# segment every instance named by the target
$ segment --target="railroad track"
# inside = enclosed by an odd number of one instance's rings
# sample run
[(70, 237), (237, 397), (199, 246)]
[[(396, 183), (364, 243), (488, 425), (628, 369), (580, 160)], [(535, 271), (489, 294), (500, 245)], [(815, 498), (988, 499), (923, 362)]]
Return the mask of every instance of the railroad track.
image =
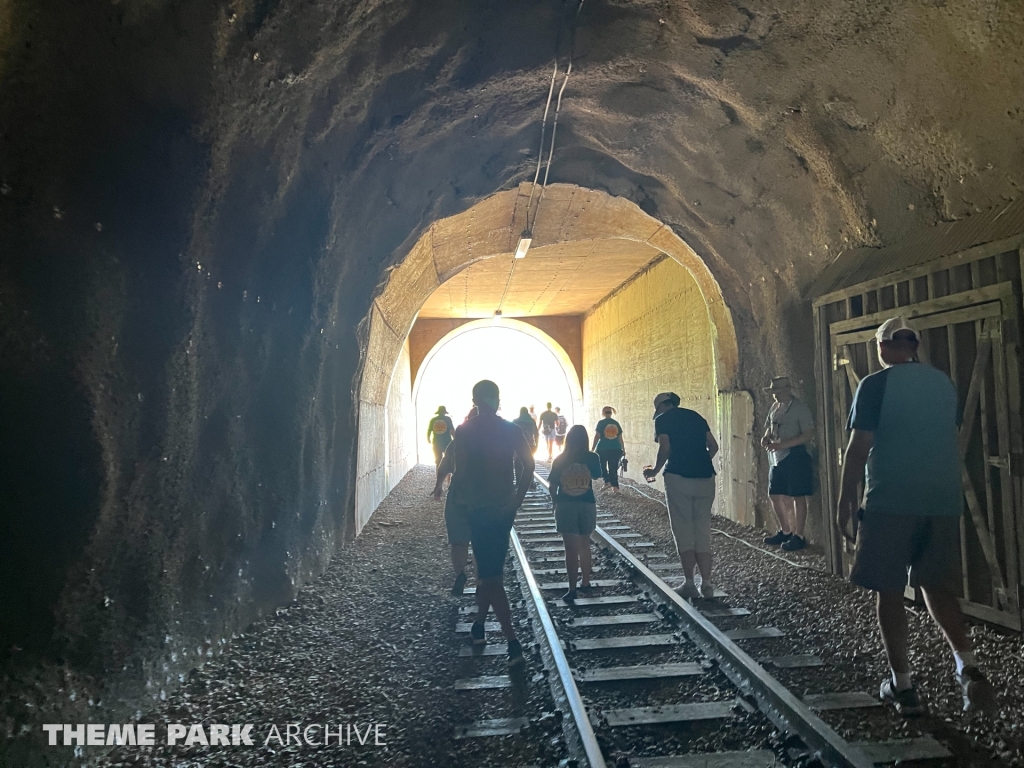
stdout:
[[(558, 714), (568, 763), (596, 768), (627, 765), (631, 768), (766, 768), (816, 757), (820, 764), (842, 768), (863, 768), (900, 761), (950, 757), (950, 753), (931, 737), (855, 744), (842, 739), (817, 713), (878, 707), (878, 700), (864, 692), (833, 692), (797, 697), (766, 670), (822, 666), (822, 660), (808, 653), (756, 659), (740, 646), (782, 635), (775, 627), (752, 627), (724, 630), (713, 624), (751, 614), (744, 606), (731, 605), (728, 595), (718, 591), (715, 599), (686, 602), (662, 576), (677, 568), (674, 553), (665, 553), (600, 508), (594, 543), (594, 589), (570, 608), (559, 599), (566, 589), (563, 550), (546, 487), (546, 469), (538, 467), (536, 482), (520, 510), (512, 536), (512, 549), (528, 625), (534, 633), (533, 659), (543, 667)], [(525, 726), (525, 717), (499, 727), (468, 729), (472, 734), (500, 736)], [(786, 734), (785, 749), (764, 749), (773, 730)]]

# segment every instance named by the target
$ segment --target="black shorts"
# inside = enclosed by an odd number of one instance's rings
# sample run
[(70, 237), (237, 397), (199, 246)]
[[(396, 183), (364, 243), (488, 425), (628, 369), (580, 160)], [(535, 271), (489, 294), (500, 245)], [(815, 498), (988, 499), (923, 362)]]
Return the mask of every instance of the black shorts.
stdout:
[(470, 511), (469, 518), (471, 541), (478, 579), (498, 578), (502, 576), (509, 546), (510, 533), (514, 520), (514, 516), (498, 514), (493, 508), (478, 508)]
[(956, 593), (959, 579), (960, 555), (960, 516), (920, 516), (867, 512), (858, 510), (859, 521), (854, 562), (849, 576), (852, 582), (867, 589), (880, 592), (900, 592), (908, 585)]
[(447, 444), (443, 445), (439, 445), (436, 441), (432, 445), (435, 461), (435, 465), (439, 465), (447, 448)]
[(801, 497), (813, 495), (813, 476), (811, 456), (803, 445), (791, 449), (786, 457), (777, 465), (769, 469), (769, 495), (783, 495), (793, 497)]

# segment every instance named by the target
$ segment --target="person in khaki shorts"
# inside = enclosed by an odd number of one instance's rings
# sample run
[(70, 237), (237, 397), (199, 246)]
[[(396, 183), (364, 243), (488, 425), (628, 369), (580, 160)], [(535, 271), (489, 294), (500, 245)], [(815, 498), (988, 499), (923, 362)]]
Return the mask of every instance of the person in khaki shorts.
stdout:
[[(655, 467), (643, 469), (645, 479), (652, 480), (662, 468), (671, 527), (686, 580), (677, 590), (681, 596), (688, 598), (713, 597), (714, 591), (711, 580), (712, 558), (710, 542), (711, 534), (711, 512), (715, 495), (715, 472), (711, 461), (719, 447), (706, 421), (698, 412), (680, 407), (680, 398), (676, 393), (664, 392), (654, 398), (656, 440), (659, 446)], [(701, 586), (699, 592), (694, 581), (695, 569), (700, 570)]]
[[(877, 593), (877, 616), (892, 675), (881, 682), (880, 695), (906, 717), (922, 716), (928, 712), (913, 684), (908, 648), (908, 630), (903, 591), (908, 582), (923, 591), (927, 607), (953, 652), (964, 711), (991, 709), (996, 703), (995, 691), (977, 665), (956, 595), (959, 558), (959, 529), (963, 499), (957, 429), (959, 406), (955, 386), (945, 374), (917, 361), (918, 333), (899, 316), (882, 323), (876, 334), (882, 370), (864, 378), (857, 388), (848, 423), (851, 434), (844, 460), (837, 522), (845, 537), (856, 540), (855, 558), (850, 577), (852, 582)], [(866, 484), (862, 508), (859, 504), (858, 483)], [(851, 527), (855, 519), (860, 523), (855, 532)]]

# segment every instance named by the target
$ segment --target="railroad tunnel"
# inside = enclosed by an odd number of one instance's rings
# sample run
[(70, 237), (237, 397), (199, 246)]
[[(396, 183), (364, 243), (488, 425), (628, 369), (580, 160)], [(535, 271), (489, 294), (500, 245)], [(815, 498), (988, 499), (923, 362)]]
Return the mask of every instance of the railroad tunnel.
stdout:
[[(547, 187), (543, 206), (527, 222), (530, 184), (488, 198), (465, 212), (433, 224), (390, 275), (387, 285), (371, 309), (364, 371), (360, 384), (355, 513), (355, 529), (361, 530), (378, 504), (415, 462), (415, 439), (408, 435), (408, 415), (412, 410), (412, 382), (423, 358), (422, 348), (453, 322), (475, 318), (532, 328), (564, 362), (575, 409), (582, 409), (574, 423), (597, 423), (604, 403), (615, 401), (624, 414), (623, 435), (636, 460), (633, 477), (645, 463), (654, 464), (648, 404), (658, 392), (671, 388), (714, 426), (723, 409), (729, 420), (726, 433), (738, 432), (746, 443), (752, 430), (750, 396), (732, 389), (739, 363), (734, 325), (718, 284), (701, 259), (675, 233), (628, 201), (569, 185)], [(723, 506), (736, 516), (735, 488), (747, 489), (751, 469), (747, 461), (733, 468), (730, 455), (723, 468)], [(526, 258), (515, 258), (514, 252), (524, 229), (534, 235)], [(412, 349), (416, 349), (417, 364), (414, 372)]]
[[(632, 588), (644, 613), (619, 605), (568, 622), (565, 606), (531, 602), (529, 584), (561, 583), (559, 542), (530, 567), (530, 537), (556, 536), (542, 508), (549, 464), (540, 461), (506, 571), (517, 626), (581, 633), (564, 643), (608, 764), (645, 765), (718, 751), (742, 765), (857, 765), (918, 757), (946, 765), (1024, 765), (1021, 632), (1024, 553), (1020, 347), (1024, 161), (1024, 14), (1013, 0), (907, 2), (524, 0), (520, 2), (321, 0), (0, 1), (0, 646), (3, 731), (0, 764), (549, 765), (594, 763), (557, 679), (557, 651), (538, 629), (526, 664), (545, 681), (466, 693), (452, 684), (496, 675), (460, 668), (467, 603), (452, 599), (446, 534), (424, 430), (442, 401), (458, 424), (471, 403), (465, 382), (513, 346), (537, 389), (508, 385), (501, 416), (550, 400), (591, 433), (605, 404), (616, 407), (628, 460), (617, 496), (596, 485), (595, 577), (624, 606)], [(963, 724), (949, 654), (918, 589), (906, 586), (915, 671), (938, 720), (909, 728), (874, 696), (885, 662), (869, 592), (848, 583), (856, 553), (836, 521), (851, 407), (862, 380), (881, 370), (876, 328), (896, 314), (913, 324), (922, 362), (946, 375), (957, 392), (963, 513), (956, 543), (954, 589), (982, 663), (1000, 690), (998, 715)], [(672, 598), (680, 571), (661, 476), (646, 484), (642, 469), (657, 462), (652, 400), (667, 391), (702, 417), (716, 443), (712, 540), (721, 605)], [(770, 458), (761, 446), (775, 377), (787, 377), (814, 419), (805, 550), (787, 555), (761, 541), (778, 527), (769, 495)], [(573, 657), (619, 614), (628, 637), (657, 614), (675, 636), (663, 688), (594, 694), (588, 673), (611, 664)], [(357, 738), (334, 746), (263, 742), (270, 724), (325, 724), (388, 726), (390, 747)], [(603, 713), (726, 702), (736, 709), (626, 737)], [(157, 747), (64, 737), (44, 724), (156, 724)], [(167, 724), (224, 723), (234, 745), (166, 743)], [(864, 693), (875, 698), (811, 712), (806, 695)], [(260, 736), (251, 748), (230, 733), (249, 722)], [(697, 677), (700, 665), (758, 673)], [(443, 388), (460, 349), (459, 387)]]

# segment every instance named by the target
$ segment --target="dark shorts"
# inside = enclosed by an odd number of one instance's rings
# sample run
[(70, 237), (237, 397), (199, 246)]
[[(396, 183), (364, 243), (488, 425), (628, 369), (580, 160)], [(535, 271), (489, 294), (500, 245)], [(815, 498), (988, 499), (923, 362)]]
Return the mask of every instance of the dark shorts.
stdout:
[(920, 516), (885, 514), (860, 510), (854, 563), (850, 575), (852, 582), (867, 589), (880, 592), (902, 592), (908, 584), (908, 569), (910, 586), (956, 592), (959, 573), (960, 516)]
[(439, 445), (436, 441), (432, 445), (435, 461), (435, 466), (439, 465), (447, 448), (447, 444), (443, 445)]
[(555, 443), (560, 446), (563, 445), (565, 439), (565, 435), (560, 435), (556, 433), (555, 436)]
[(596, 527), (596, 504), (592, 502), (568, 501), (557, 501), (555, 507), (556, 531), (561, 534), (588, 535), (592, 534)]
[(499, 515), (494, 509), (484, 508), (471, 510), (469, 514), (469, 521), (473, 554), (476, 565), (478, 579), (499, 578), (503, 575), (505, 562), (509, 546), (509, 537), (515, 516)]
[(469, 523), (468, 510), (465, 506), (453, 500), (450, 490), (445, 501), (444, 517), (449, 544), (466, 543), (470, 541), (471, 531)]
[(813, 476), (811, 456), (804, 446), (797, 446), (789, 450), (789, 454), (776, 466), (770, 468), (769, 475), (769, 495), (783, 495), (793, 497), (811, 496), (813, 492)]

